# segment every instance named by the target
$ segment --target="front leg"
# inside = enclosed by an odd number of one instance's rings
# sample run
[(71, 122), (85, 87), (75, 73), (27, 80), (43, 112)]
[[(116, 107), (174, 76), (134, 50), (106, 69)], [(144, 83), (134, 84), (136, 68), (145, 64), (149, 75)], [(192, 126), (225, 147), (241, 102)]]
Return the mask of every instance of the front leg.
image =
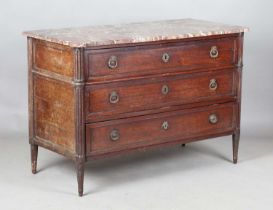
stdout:
[(233, 152), (233, 163), (236, 164), (238, 159), (238, 152), (239, 146), (240, 134), (240, 130), (236, 130), (232, 136)]
[(84, 175), (84, 163), (85, 163), (84, 159), (80, 158), (77, 158), (76, 161), (77, 178), (78, 186), (78, 192), (79, 196), (83, 196), (83, 191)]
[(31, 149), (30, 147), (31, 151), (31, 165), (32, 173), (35, 174), (36, 174), (37, 170), (37, 165), (38, 149), (38, 145), (32, 144), (30, 145)]

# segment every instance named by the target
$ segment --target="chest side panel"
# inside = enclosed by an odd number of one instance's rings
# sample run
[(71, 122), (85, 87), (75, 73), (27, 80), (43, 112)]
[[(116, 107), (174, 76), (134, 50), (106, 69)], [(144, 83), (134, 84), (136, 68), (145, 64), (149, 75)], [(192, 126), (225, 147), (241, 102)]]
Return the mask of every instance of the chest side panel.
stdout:
[(74, 115), (75, 103), (73, 87), (69, 84), (51, 79), (44, 77), (38, 76), (34, 76), (34, 119), (35, 124), (34, 125), (36, 137), (41, 138), (48, 141), (72, 151), (75, 150), (75, 130), (74, 123), (75, 119)]
[(80, 141), (82, 140), (83, 124), (82, 120), (83, 98), (83, 74), (81, 50), (72, 48), (58, 44), (50, 43), (43, 41), (33, 39), (31, 48), (29, 49), (31, 58), (29, 63), (30, 75), (29, 79), (31, 82), (32, 86), (29, 90), (29, 94), (32, 95), (30, 103), (30, 116), (34, 119), (30, 121), (33, 132), (32, 135), (36, 143), (49, 149), (74, 158), (76, 153), (82, 157), (81, 146), (84, 145)]
[(44, 41), (39, 40), (35, 40), (33, 43), (33, 68), (42, 73), (46, 74), (50, 73), (57, 76), (59, 75), (68, 77), (68, 78), (72, 79), (74, 74), (73, 49), (69, 47), (58, 44), (51, 43)]

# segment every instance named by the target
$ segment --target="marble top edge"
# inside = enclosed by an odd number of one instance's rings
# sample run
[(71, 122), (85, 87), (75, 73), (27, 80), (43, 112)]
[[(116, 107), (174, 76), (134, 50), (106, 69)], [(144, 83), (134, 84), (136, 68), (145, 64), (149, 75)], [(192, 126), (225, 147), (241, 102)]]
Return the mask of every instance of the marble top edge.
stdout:
[(200, 20), (192, 19), (177, 19), (175, 20), (170, 20), (146, 22), (130, 23), (111, 25), (103, 25), (67, 28), (56, 29), (38, 30), (22, 32), (23, 34), (29, 37), (56, 43), (73, 47), (86, 47), (123, 44), (170, 40), (183, 39), (198, 37), (239, 33), (248, 32), (249, 28), (245, 27)]

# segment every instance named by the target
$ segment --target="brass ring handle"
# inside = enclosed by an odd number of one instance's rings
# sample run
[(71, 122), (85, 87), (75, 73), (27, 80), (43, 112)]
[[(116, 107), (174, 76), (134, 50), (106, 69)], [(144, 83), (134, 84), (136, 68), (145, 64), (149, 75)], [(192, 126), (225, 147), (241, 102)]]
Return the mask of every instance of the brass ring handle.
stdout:
[(218, 121), (218, 116), (216, 114), (213, 114), (209, 115), (209, 123), (214, 124), (216, 124)]
[(110, 138), (112, 141), (116, 141), (119, 140), (120, 136), (119, 130), (115, 129), (113, 129), (110, 133)]
[(168, 85), (163, 85), (161, 89), (161, 93), (164, 95), (167, 95), (169, 91), (169, 89)]
[(167, 63), (170, 59), (170, 55), (167, 53), (163, 53), (162, 57), (162, 61), (165, 63)]
[(112, 91), (109, 97), (109, 101), (111, 104), (115, 104), (119, 102), (119, 96), (117, 92), (116, 91)]
[(114, 69), (118, 67), (118, 61), (116, 56), (111, 56), (108, 61), (108, 66), (110, 69)]
[(212, 46), (210, 52), (210, 57), (213, 58), (217, 58), (219, 54), (218, 51), (217, 46)]
[(216, 90), (218, 86), (217, 81), (216, 79), (211, 79), (209, 85), (209, 89), (212, 90)]
[(161, 128), (164, 130), (168, 130), (169, 129), (169, 125), (168, 121), (164, 121), (162, 124)]

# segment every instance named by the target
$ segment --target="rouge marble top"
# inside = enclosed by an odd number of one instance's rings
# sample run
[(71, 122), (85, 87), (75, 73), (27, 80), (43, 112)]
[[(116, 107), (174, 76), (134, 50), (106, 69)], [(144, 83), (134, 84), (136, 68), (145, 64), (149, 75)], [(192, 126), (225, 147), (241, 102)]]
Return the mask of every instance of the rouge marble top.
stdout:
[(72, 28), (41, 30), (23, 32), (29, 37), (30, 37), (70, 46), (73, 47), (87, 47), (107, 45), (145, 42), (165, 40), (184, 39), (194, 37), (198, 37), (216, 35), (245, 32), (249, 31), (247, 27), (236, 26), (212, 22), (192, 19), (180, 19), (176, 20), (171, 20), (148, 22), (113, 25), (92, 26)]

